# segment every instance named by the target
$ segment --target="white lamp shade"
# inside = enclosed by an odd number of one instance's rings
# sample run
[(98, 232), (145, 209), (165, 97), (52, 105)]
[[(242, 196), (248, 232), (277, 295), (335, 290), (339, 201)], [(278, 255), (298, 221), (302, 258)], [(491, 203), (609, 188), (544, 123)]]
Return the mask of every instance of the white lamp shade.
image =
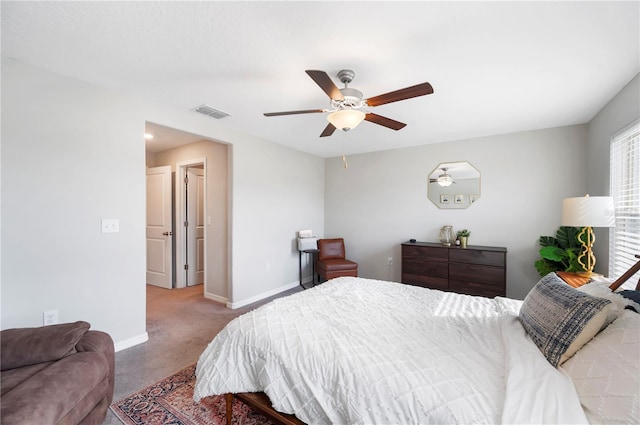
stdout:
[(362, 111), (351, 109), (344, 109), (332, 113), (327, 116), (328, 121), (335, 127), (344, 131), (347, 131), (354, 128), (361, 123), (365, 119), (365, 115)]
[(612, 197), (602, 196), (587, 196), (581, 197), (569, 198), (563, 199), (562, 218), (562, 226), (585, 227), (613, 227), (615, 223), (614, 206)]

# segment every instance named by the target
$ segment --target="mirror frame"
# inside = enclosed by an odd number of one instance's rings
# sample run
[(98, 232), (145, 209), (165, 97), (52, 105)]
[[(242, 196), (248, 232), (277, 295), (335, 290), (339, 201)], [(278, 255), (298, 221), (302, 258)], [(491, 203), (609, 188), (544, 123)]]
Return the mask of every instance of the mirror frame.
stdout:
[[(478, 200), (481, 195), (481, 172), (474, 166), (467, 161), (455, 161), (451, 162), (443, 162), (439, 164), (429, 173), (428, 180), (428, 197), (430, 201), (440, 209), (466, 209)], [(455, 182), (449, 186), (441, 186), (435, 181), (443, 172), (442, 168), (447, 168), (447, 173), (450, 174)]]

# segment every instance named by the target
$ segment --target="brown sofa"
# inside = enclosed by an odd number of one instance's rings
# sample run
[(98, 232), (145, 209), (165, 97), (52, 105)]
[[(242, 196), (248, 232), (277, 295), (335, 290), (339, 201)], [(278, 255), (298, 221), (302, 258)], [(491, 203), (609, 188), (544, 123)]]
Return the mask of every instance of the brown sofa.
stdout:
[(90, 331), (89, 322), (78, 322), (34, 328), (6, 329), (0, 335), (1, 394), (0, 421), (1, 425), (28, 424), (46, 425), (53, 424), (102, 424), (113, 397), (114, 383), (114, 346), (111, 337), (102, 331)]

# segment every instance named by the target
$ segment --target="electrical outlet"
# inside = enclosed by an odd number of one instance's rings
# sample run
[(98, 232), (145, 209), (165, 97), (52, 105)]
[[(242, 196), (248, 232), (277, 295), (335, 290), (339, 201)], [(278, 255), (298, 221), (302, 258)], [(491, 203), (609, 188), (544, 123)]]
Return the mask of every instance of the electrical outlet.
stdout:
[(58, 310), (51, 310), (47, 311), (44, 311), (43, 316), (43, 324), (44, 326), (53, 325), (58, 323)]
[(115, 233), (119, 232), (119, 220), (117, 219), (102, 219), (101, 223), (102, 233)]
[(393, 259), (392, 257), (388, 257), (387, 262), (388, 265), (392, 265), (393, 263)]

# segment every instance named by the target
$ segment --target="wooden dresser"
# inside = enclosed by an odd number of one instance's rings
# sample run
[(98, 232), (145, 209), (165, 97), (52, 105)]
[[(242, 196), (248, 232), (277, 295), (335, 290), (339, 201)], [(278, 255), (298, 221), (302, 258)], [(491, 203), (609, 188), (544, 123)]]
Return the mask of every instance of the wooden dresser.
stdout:
[(507, 249), (503, 247), (469, 246), (465, 249), (453, 246), (449, 247), (437, 243), (419, 242), (404, 242), (402, 246), (402, 283), (465, 294), (490, 297), (499, 296), (506, 296), (506, 259)]

